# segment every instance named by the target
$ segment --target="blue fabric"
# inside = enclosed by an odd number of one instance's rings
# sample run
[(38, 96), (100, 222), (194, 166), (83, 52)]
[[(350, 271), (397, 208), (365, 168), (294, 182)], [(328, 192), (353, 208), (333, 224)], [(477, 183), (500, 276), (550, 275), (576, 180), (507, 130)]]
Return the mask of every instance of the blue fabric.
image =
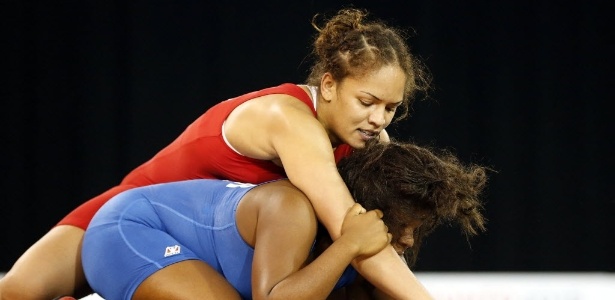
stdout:
[[(122, 193), (113, 198), (98, 211), (88, 228), (84, 238), (82, 260), (86, 276), (93, 289), (106, 299), (131, 299), (137, 287), (149, 276), (159, 270), (174, 263), (191, 259), (202, 260), (222, 274), (246, 300), (251, 298), (251, 271), (253, 250), (241, 237), (237, 229), (235, 219), (235, 211), (240, 200), (254, 185), (218, 180), (200, 179), (161, 184), (132, 189)], [(354, 269), (348, 267), (336, 287), (340, 287), (353, 281), (356, 276)]]

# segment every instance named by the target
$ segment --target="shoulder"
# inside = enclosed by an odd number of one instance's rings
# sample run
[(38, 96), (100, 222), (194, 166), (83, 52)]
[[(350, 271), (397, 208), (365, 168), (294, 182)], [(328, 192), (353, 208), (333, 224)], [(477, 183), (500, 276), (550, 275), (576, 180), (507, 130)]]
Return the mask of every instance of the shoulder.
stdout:
[(385, 128), (380, 132), (379, 137), (379, 141), (382, 143), (389, 143), (391, 140), (389, 135)]
[(274, 94), (265, 96), (249, 104), (251, 107), (249, 108), (251, 117), (257, 122), (263, 124), (268, 134), (273, 134), (287, 132), (296, 135), (302, 132), (314, 134), (314, 130), (318, 130), (322, 126), (313, 112), (312, 108), (308, 106), (303, 102), (292, 96), (283, 94)]
[(254, 188), (251, 192), (255, 198), (260, 204), (259, 215), (271, 215), (277, 218), (289, 218), (293, 219), (302, 218), (316, 218), (310, 201), (304, 193), (287, 180), (279, 180), (272, 182), (266, 183)]
[[(265, 244), (280, 242), (284, 243), (289, 241), (281, 241), (277, 238), (293, 239), (314, 238), (317, 224), (317, 220), (312, 207), (307, 197), (287, 180), (283, 179), (258, 185), (245, 194), (237, 206), (236, 217), (237, 227), (243, 239), (254, 248), (257, 241), (266, 241)], [(276, 240), (269, 240), (266, 236), (276, 236)]]
[[(233, 109), (226, 119), (228, 128), (238, 124), (242, 125), (241, 131), (250, 130), (254, 130), (255, 124), (260, 124), (256, 127), (264, 128), (269, 134), (272, 130), (276, 131), (282, 128), (290, 128), (304, 125), (304, 123), (311, 123), (318, 122), (314, 112), (313, 106), (301, 99), (289, 94), (283, 93), (265, 93), (242, 103)], [(295, 87), (303, 92), (305, 97), (310, 99), (301, 87)]]
[(270, 89), (268, 93), (260, 96), (261, 101), (254, 101), (259, 103), (270, 110), (271, 113), (295, 111), (303, 114), (307, 113), (312, 116), (316, 116), (316, 113), (312, 98), (310, 95), (309, 89), (305, 86), (301, 86), (287, 83), (274, 88)]
[(314, 117), (314, 111), (312, 106), (304, 101), (305, 100), (300, 99), (295, 96), (286, 94), (273, 94), (263, 97), (267, 100), (262, 101), (271, 108), (273, 108), (272, 112), (280, 111), (289, 112), (296, 112)]
[(258, 116), (258, 118), (265, 121), (272, 120), (267, 118), (282, 119), (286, 119), (290, 117), (294, 118), (300, 116), (307, 118), (315, 119), (315, 116), (313, 112), (313, 107), (308, 106), (304, 101), (292, 95), (278, 93), (280, 94), (269, 94), (260, 96), (243, 103), (234, 110), (233, 114), (240, 115), (249, 115)]

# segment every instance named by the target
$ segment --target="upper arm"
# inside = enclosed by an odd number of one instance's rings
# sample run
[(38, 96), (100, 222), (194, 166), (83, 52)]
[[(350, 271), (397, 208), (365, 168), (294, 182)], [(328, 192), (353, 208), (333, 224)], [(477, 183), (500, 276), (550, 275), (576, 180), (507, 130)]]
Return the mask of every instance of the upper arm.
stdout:
[(277, 190), (267, 202), (259, 211), (256, 233), (252, 271), (252, 281), (253, 295), (267, 295), (275, 285), (304, 266), (307, 260), (316, 235), (317, 221), (309, 201), (304, 194), (295, 188), (277, 187), (283, 191)]
[(290, 181), (308, 196), (318, 217), (334, 239), (339, 237), (342, 223), (346, 212), (355, 203), (338, 171), (331, 142), (327, 133), (321, 123), (311, 115), (290, 109), (284, 113), (285, 121), (277, 125), (272, 140), (272, 145), (279, 157)]
[(309, 198), (319, 219), (328, 230), (334, 240), (339, 236), (344, 215), (354, 202), (350, 193), (338, 172), (330, 139), (322, 124), (315, 118), (311, 110), (303, 103), (286, 95), (269, 95), (245, 103), (236, 108), (227, 120), (225, 128), (226, 137), (234, 148), (246, 156), (257, 159), (270, 160), (280, 159), (289, 180)]

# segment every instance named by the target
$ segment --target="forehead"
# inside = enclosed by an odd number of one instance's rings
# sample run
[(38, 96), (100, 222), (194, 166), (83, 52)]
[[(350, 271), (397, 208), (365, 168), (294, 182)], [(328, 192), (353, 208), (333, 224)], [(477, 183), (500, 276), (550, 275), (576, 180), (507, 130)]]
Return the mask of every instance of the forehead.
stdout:
[(383, 101), (394, 103), (404, 100), (405, 85), (406, 81), (406, 76), (402, 69), (397, 66), (388, 65), (366, 73), (360, 76), (350, 76), (344, 79), (342, 83), (342, 90), (362, 94), (366, 96), (373, 96)]
[(419, 227), (425, 222), (429, 222), (433, 217), (433, 215), (426, 211), (419, 210), (415, 208), (409, 208), (405, 207), (403, 208), (399, 208), (391, 213), (397, 215), (393, 217), (394, 222), (398, 223), (397, 226), (412, 227), (414, 228)]
[(412, 218), (406, 223), (407, 227), (411, 227), (414, 228), (419, 227), (423, 224), (424, 220), (423, 218)]
[[(423, 225), (423, 221), (419, 219), (411, 219), (407, 220), (401, 219), (396, 220), (390, 220), (385, 224), (390, 227), (391, 232), (396, 236), (401, 236), (410, 235), (414, 234), (415, 230), (419, 228)], [(388, 224), (392, 222), (394, 224)]]

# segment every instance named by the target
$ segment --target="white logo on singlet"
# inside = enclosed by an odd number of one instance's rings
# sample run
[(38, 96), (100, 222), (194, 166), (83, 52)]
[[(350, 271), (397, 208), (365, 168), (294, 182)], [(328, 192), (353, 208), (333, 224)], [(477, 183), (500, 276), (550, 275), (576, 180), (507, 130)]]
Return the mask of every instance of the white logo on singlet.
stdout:
[(236, 182), (232, 182), (232, 183), (227, 184), (226, 187), (233, 188), (247, 188), (255, 186), (255, 184), (245, 183)]
[(173, 255), (180, 254), (181, 250), (181, 248), (179, 245), (176, 245), (167, 247), (166, 248), (165, 252), (164, 257), (172, 256)]

